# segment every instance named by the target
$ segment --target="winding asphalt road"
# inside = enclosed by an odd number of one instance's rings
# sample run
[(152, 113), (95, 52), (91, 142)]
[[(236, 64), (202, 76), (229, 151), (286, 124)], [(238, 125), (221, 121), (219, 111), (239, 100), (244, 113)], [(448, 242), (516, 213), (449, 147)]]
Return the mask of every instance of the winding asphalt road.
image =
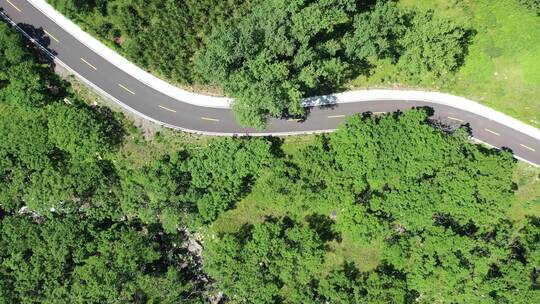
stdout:
[(261, 132), (238, 125), (232, 112), (228, 109), (202, 107), (178, 101), (150, 87), (131, 76), (94, 52), (59, 26), (26, 0), (0, 0), (0, 9), (27, 34), (34, 38), (58, 59), (101, 91), (129, 109), (170, 127), (188, 131), (209, 133), (219, 135), (245, 134), (258, 135), (283, 135), (295, 132), (324, 132), (334, 130), (350, 114), (368, 112), (376, 113), (410, 109), (414, 107), (427, 106), (434, 110), (433, 118), (450, 125), (468, 124), (474, 138), (497, 148), (510, 148), (516, 157), (540, 167), (540, 140), (481, 116), (455, 108), (434, 103), (398, 100), (376, 101), (338, 104), (327, 107), (310, 107), (310, 113), (306, 121), (272, 119), (267, 129)]

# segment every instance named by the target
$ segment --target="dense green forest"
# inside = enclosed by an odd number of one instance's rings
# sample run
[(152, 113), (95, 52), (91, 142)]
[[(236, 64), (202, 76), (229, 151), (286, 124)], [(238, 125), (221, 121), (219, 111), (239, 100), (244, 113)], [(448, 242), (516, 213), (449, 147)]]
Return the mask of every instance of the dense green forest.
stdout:
[[(528, 216), (518, 222), (508, 216), (516, 186), (511, 179), (515, 162), (509, 152), (493, 150), (469, 143), (467, 129), (450, 130), (432, 125), (425, 108), (382, 116), (362, 115), (352, 116), (336, 133), (317, 137), (297, 150), (287, 152), (281, 138), (214, 138), (206, 145), (191, 145), (136, 164), (124, 158), (124, 149), (135, 131), (123, 116), (100, 106), (91, 106), (75, 94), (68, 83), (59, 79), (15, 31), (2, 23), (0, 27), (0, 280), (0, 303), (201, 303), (220, 300), (237, 303), (539, 303), (540, 217)], [(355, 255), (374, 247), (374, 262), (368, 265)], [(196, 237), (202, 244), (202, 256), (192, 247)], [(243, 208), (251, 212), (245, 219), (233, 215)], [(255, 200), (246, 207), (248, 196)]]

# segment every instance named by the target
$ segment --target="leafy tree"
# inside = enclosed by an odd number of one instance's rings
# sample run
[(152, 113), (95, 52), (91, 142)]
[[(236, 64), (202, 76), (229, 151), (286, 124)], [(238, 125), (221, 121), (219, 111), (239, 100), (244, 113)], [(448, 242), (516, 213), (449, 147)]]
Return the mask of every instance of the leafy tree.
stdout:
[(369, 75), (380, 63), (379, 59), (387, 59), (399, 69), (399, 78), (414, 81), (428, 77), (439, 78), (455, 72), (461, 65), (466, 54), (469, 32), (454, 21), (437, 16), (432, 12), (404, 8), (391, 1), (320, 0), (298, 1), (275, 0), (267, 1), (237, 0), (189, 0), (185, 1), (173, 0), (159, 1), (123, 0), (105, 1), (53, 0), (52, 5), (80, 23), (86, 29), (105, 40), (131, 60), (144, 68), (176, 83), (192, 85), (217, 85), (227, 94), (234, 98), (233, 108), (241, 124), (261, 129), (265, 127), (268, 117), (300, 116), (308, 114), (301, 104), (302, 97), (329, 93), (337, 90), (348, 80), (360, 74)]
[[(73, 106), (68, 106), (59, 100), (67, 90), (66, 84), (61, 82), (49, 67), (43, 65), (28, 51), (15, 31), (4, 24), (0, 24), (0, 65), (5, 67), (0, 74), (0, 137), (0, 184), (2, 188), (0, 202), (5, 209), (10, 212), (23, 207), (45, 214), (51, 213), (51, 208), (68, 212), (84, 207), (88, 210), (94, 210), (89, 206), (108, 205), (111, 213), (115, 208), (114, 199), (110, 195), (106, 199), (103, 195), (114, 186), (114, 175), (109, 162), (100, 160), (99, 156), (113, 151), (121, 139), (122, 129), (111, 115), (100, 109), (83, 106), (78, 102)], [(96, 192), (103, 196), (96, 201), (91, 200)]]
[(234, 139), (226, 138), (215, 141), (207, 148), (194, 151), (186, 165), (187, 170), (191, 177), (188, 196), (191, 201), (196, 203), (197, 211), (203, 221), (212, 221), (222, 212), (230, 208), (243, 196), (247, 194), (251, 186), (261, 171), (268, 167), (272, 164), (273, 158), (271, 151), (271, 144), (268, 140), (256, 139)]
[(230, 301), (250, 303), (319, 303), (323, 302), (350, 303), (366, 302), (371, 303), (396, 302), (405, 302), (409, 295), (402, 276), (398, 272), (386, 266), (369, 273), (361, 273), (352, 266), (347, 264), (343, 269), (337, 269), (326, 275), (317, 270), (323, 263), (326, 247), (319, 232), (286, 218), (280, 219), (268, 219), (251, 227), (244, 227), (234, 234), (225, 234), (222, 238), (214, 239), (205, 244), (205, 268), (209, 274), (218, 280), (218, 286), (230, 297)]
[[(333, 214), (332, 226), (334, 231), (355, 244), (381, 243), (381, 264), (376, 269), (363, 273), (357, 273), (354, 264), (328, 275), (313, 273), (309, 287), (296, 287), (304, 291), (300, 302), (390, 302), (407, 303), (414, 301), (430, 303), (448, 300), (452, 302), (476, 302), (482, 299), (509, 299), (516, 287), (500, 282), (503, 275), (498, 273), (512, 255), (512, 225), (508, 222), (506, 213), (512, 200), (512, 169), (514, 162), (509, 153), (487, 150), (469, 143), (464, 129), (449, 133), (432, 126), (425, 111), (420, 109), (380, 117), (360, 116), (351, 117), (336, 133), (319, 137), (316, 141), (295, 153), (291, 159), (262, 174), (256, 187), (257, 199), (262, 199), (280, 214), (285, 214), (301, 222), (306, 222), (319, 233), (320, 225), (305, 217), (307, 211), (317, 210), (324, 214)], [(212, 268), (208, 271), (223, 285), (248, 286), (237, 278), (246, 276), (261, 285), (254, 277), (253, 272), (239, 266), (248, 263), (238, 252), (245, 252), (245, 230), (239, 230), (236, 236), (225, 234), (226, 244), (232, 242), (235, 249), (209, 249)], [(236, 296), (235, 300), (242, 302), (245, 298), (240, 290), (230, 289), (227, 294)], [(280, 284), (274, 283), (264, 291), (275, 295)], [(233, 267), (222, 261), (231, 259), (239, 263)], [(266, 295), (269, 300), (260, 299), (259, 302), (278, 301)], [(324, 241), (324, 233), (318, 235)], [(221, 264), (212, 264), (218, 259)]]
[[(352, 117), (333, 134), (319, 136), (311, 143), (286, 156), (275, 139), (226, 138), (212, 141), (208, 147), (197, 147), (150, 160), (139, 168), (128, 162), (115, 150), (121, 140), (114, 117), (101, 108), (87, 107), (78, 102), (69, 106), (60, 101), (65, 87), (48, 68), (36, 61), (13, 32), (0, 25), (0, 219), (0, 303), (156, 303), (201, 302), (207, 299), (203, 291), (209, 279), (230, 301), (250, 303), (434, 303), (527, 303), (540, 301), (538, 283), (540, 219), (532, 217), (519, 224), (508, 220), (507, 211), (513, 199), (512, 170), (515, 162), (508, 151), (497, 151), (470, 144), (466, 130), (449, 131), (434, 127), (425, 108), (376, 117), (367, 114)], [(249, 43), (231, 45), (234, 71), (217, 70), (223, 77), (261, 77), (264, 86), (278, 80), (265, 76), (266, 70), (283, 72), (280, 77), (294, 84), (300, 95), (327, 82), (326, 75), (318, 70), (321, 65), (336, 72), (333, 59), (356, 60), (369, 65), (373, 60), (388, 57), (402, 65), (408, 59), (405, 38), (433, 34), (423, 23), (440, 24), (436, 17), (402, 10), (390, 3), (364, 7), (344, 1), (273, 1), (256, 6), (231, 29), (222, 29), (224, 34), (236, 33), (222, 42), (258, 38), (258, 49), (248, 48)], [(185, 226), (198, 231), (212, 231), (208, 225), (250, 192), (280, 218), (252, 216), (241, 229), (204, 238), (204, 268), (212, 278), (205, 278), (195, 257), (186, 251), (189, 230), (178, 231)], [(439, 42), (410, 56), (416, 61), (411, 73), (440, 73), (455, 69), (456, 57), (437, 49), (451, 47), (462, 31), (451, 25), (440, 27), (452, 34), (434, 33)], [(328, 270), (329, 259), (347, 246), (355, 249), (376, 244), (381, 259), (377, 266), (360, 272), (346, 254), (342, 266)], [(77, 2), (96, 14), (126, 6), (128, 16), (148, 3), (127, 1), (123, 3)], [(429, 64), (422, 52), (434, 52), (448, 59), (440, 67)], [(12, 77), (21, 72), (35, 81), (25, 85)], [(340, 39), (330, 38), (338, 30)], [(419, 38), (419, 45), (430, 42)]]
[(354, 31), (350, 37), (347, 37), (346, 43), (347, 49), (347, 55), (351, 57), (355, 60), (364, 61), (374, 61), (374, 59), (390, 58), (396, 62), (403, 50), (398, 40), (407, 32), (407, 21), (408, 17), (405, 11), (399, 8), (395, 2), (385, 1), (379, 1), (371, 11), (364, 12), (356, 16), (354, 23)]
[(317, 302), (342, 303), (408, 303), (409, 297), (406, 282), (401, 274), (388, 267), (380, 267), (374, 271), (365, 273), (361, 273), (353, 267), (352, 268), (345, 265), (344, 269), (333, 270), (328, 276), (319, 281), (318, 292)]
[(410, 28), (400, 40), (404, 50), (400, 58), (399, 66), (407, 73), (412, 76), (419, 76), (425, 73), (430, 73), (438, 77), (450, 74), (458, 69), (463, 63), (464, 58), (466, 54), (467, 41), (469, 34), (465, 29), (452, 20), (436, 17), (433, 11), (426, 11), (428, 12), (415, 14), (411, 22)]
[(428, 231), (409, 237), (408, 235), (396, 236), (398, 240), (394, 240), (384, 254), (385, 260), (401, 271), (405, 273), (408, 287), (416, 292), (416, 301), (427, 303), (446, 301), (458, 303), (471, 302), (477, 302), (488, 295), (481, 285), (491, 272), (491, 265), (495, 263), (505, 255), (508, 249), (474, 238), (457, 234), (450, 229), (443, 227), (430, 227)]
[(0, 23), (0, 104), (5, 104), (27, 106), (42, 106), (50, 103), (52, 94), (48, 87), (54, 84), (53, 78), (47, 68), (37, 62), (23, 46), (23, 41), (19, 34), (12, 29), (5, 23)]
[(0, 144), (0, 154), (3, 160), (0, 164), (0, 182), (3, 188), (1, 202), (6, 210), (13, 210), (25, 205), (34, 210), (48, 213), (51, 208), (62, 209), (60, 208), (76, 209), (87, 202), (94, 193), (105, 187), (110, 187), (109, 170), (106, 162), (97, 160), (79, 161), (72, 160), (64, 153), (50, 140), (47, 117), (48, 112), (42, 109), (23, 108), (19, 109), (8, 106), (0, 106), (0, 136), (4, 139)]
[[(0, 24), (0, 65), (5, 68), (0, 73), (0, 186), (0, 295), (0, 303), (157, 303), (200, 302), (202, 287), (196, 259), (188, 252), (185, 244), (186, 238), (175, 229), (171, 234), (162, 231), (158, 225), (145, 225), (126, 216), (116, 196), (122, 194), (114, 164), (110, 159), (121, 139), (122, 127), (118, 132), (119, 123), (106, 110), (84, 106), (79, 102), (69, 106), (60, 101), (61, 95), (50, 84), (62, 84), (50, 68), (41, 65), (24, 47), (17, 35), (4, 24)], [(161, 170), (151, 177), (160, 177), (161, 181), (145, 180), (143, 186), (150, 188), (155, 185), (179, 183), (174, 174), (180, 167), (172, 167), (173, 172), (169, 175), (161, 177)], [(34, 82), (26, 85), (13, 76), (18, 72)]]
[(103, 10), (105, 6), (107, 1), (101, 0), (50, 0), (49, 2), (59, 10), (71, 16), (76, 15), (83, 15), (97, 9)]
[(182, 162), (185, 161), (185, 157), (179, 153), (171, 156), (165, 156), (138, 170), (129, 170), (123, 174), (121, 181), (122, 188), (120, 193), (122, 209), (125, 214), (130, 217), (137, 217), (148, 223), (158, 222), (160, 220), (168, 231), (175, 231), (181, 222), (182, 216), (188, 207), (184, 197), (185, 193), (189, 187), (189, 175), (183, 168)]
[(50, 162), (50, 156), (53, 152), (54, 146), (49, 141), (47, 131), (47, 116), (45, 112), (40, 110), (22, 108), (18, 108), (10, 106), (0, 106), (0, 135), (2, 139), (0, 143), (3, 158), (12, 162), (17, 161), (22, 165), (30, 169), (38, 169)]
[(90, 110), (62, 105), (55, 105), (50, 108), (50, 114), (48, 118), (48, 132), (50, 140), (59, 148), (78, 158), (94, 158), (112, 150), (115, 146), (114, 137), (112, 134), (106, 134), (113, 132), (108, 125), (102, 123), (94, 112)]
[(377, 60), (387, 58), (397, 65), (403, 73), (413, 80), (422, 77), (427, 73), (436, 77), (441, 77), (456, 71), (462, 64), (467, 51), (468, 41), (470, 34), (464, 27), (454, 21), (436, 16), (433, 11), (421, 11), (399, 8), (396, 3), (389, 1), (380, 1), (371, 10), (358, 15), (354, 24), (354, 33), (346, 38), (347, 55), (354, 60), (371, 64), (377, 64)]
[(416, 236), (404, 234), (394, 237), (385, 255), (386, 261), (405, 273), (408, 287), (416, 293), (416, 301), (428, 303), (443, 301), (459, 302), (518, 303), (534, 302), (540, 298), (540, 292), (537, 287), (537, 250), (536, 246), (538, 235), (538, 218), (530, 218), (521, 230), (517, 239), (513, 239), (513, 231), (509, 222), (497, 225), (488, 233), (479, 233), (469, 227), (452, 227), (444, 225), (430, 228)]
[(343, 130), (330, 135), (329, 147), (335, 154), (338, 176), (347, 181), (346, 186), (358, 195), (364, 195), (363, 201), (374, 212), (387, 214), (396, 225), (411, 229), (423, 227), (432, 221), (433, 217), (439, 214), (447, 215), (463, 225), (471, 221), (481, 227), (487, 227), (505, 217), (505, 213), (512, 196), (511, 170), (513, 161), (509, 152), (488, 153), (467, 142), (461, 131), (449, 136), (442, 131), (431, 126), (424, 111), (416, 110), (393, 116), (363, 119), (358, 116), (351, 118)]
[(304, 110), (300, 105), (300, 98), (307, 93), (341, 84), (348, 69), (348, 64), (340, 59), (339, 55), (343, 48), (336, 30), (349, 24), (356, 9), (356, 1), (344, 0), (320, 1), (293, 1), (273, 0), (259, 3), (249, 13), (233, 24), (221, 27), (212, 34), (207, 41), (207, 49), (200, 58), (198, 67), (203, 75), (207, 75), (211, 81), (220, 85), (235, 98), (234, 108), (241, 123), (263, 128), (266, 115), (279, 116), (284, 114), (295, 115), (304, 114)]
[(76, 217), (59, 218), (38, 222), (19, 216), (9, 216), (1, 221), (0, 245), (3, 249), (0, 255), (0, 270), (3, 288), (0, 292), (0, 300), (4, 302), (31, 303), (45, 302), (64, 303), (112, 303), (127, 302), (140, 303), (155, 302), (172, 303), (181, 299), (190, 302), (198, 301), (197, 288), (190, 282), (194, 269), (189, 257), (180, 245), (182, 241), (178, 236), (163, 234), (150, 227), (144, 230), (124, 223), (112, 224), (106, 222), (100, 223), (92, 223)]
[(218, 280), (220, 288), (235, 301), (250, 303), (274, 303), (278, 302), (299, 303), (306, 303), (312, 298), (310, 285), (318, 268), (323, 260), (324, 244), (315, 232), (299, 224), (282, 219), (257, 224), (245, 231), (241, 231), (236, 235), (226, 235), (222, 238), (207, 243), (205, 250), (205, 268), (207, 272)]
[(51, 0), (51, 4), (60, 11), (79, 22), (86, 29), (104, 39), (133, 61), (141, 66), (175, 82), (183, 84), (200, 83), (202, 78), (194, 69), (193, 63), (195, 54), (203, 49), (203, 39), (209, 35), (212, 30), (227, 20), (242, 14), (244, 7), (248, 7), (251, 1), (245, 0), (189, 0), (185, 1), (175, 0), (154, 0), (150, 1), (132, 0), (94, 1), (72, 0)]
[(513, 237), (507, 245), (510, 248), (509, 253), (499, 264), (492, 266), (492, 275), (486, 284), (489, 286), (490, 295), (496, 302), (519, 303), (536, 302), (540, 300), (539, 277), (538, 272), (540, 261), (540, 249), (538, 245), (540, 238), (540, 218), (533, 216), (526, 219), (525, 223)]

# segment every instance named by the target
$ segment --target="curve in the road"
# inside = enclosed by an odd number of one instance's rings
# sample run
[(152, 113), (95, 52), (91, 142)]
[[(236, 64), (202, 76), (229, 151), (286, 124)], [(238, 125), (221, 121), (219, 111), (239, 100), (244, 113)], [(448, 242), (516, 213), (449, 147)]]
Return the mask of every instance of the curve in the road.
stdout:
[[(172, 86), (141, 70), (134, 72), (132, 63), (128, 69), (122, 62), (127, 60), (113, 52), (123, 60), (112, 58), (95, 47), (88, 47), (98, 41), (85, 33), (73, 34), (73, 30), (58, 20), (68, 20), (60, 15), (53, 18), (41, 8), (42, 4), (52, 8), (42, 0), (0, 0), (0, 7), (9, 21), (28, 37), (32, 39), (50, 55), (56, 63), (67, 69), (102, 94), (135, 114), (162, 125), (172, 128), (192, 132), (214, 135), (284, 135), (327, 132), (335, 129), (350, 114), (366, 112), (389, 112), (423, 106), (431, 107), (434, 111), (434, 118), (455, 125), (468, 124), (475, 139), (497, 148), (507, 147), (513, 151), (515, 156), (536, 166), (540, 166), (540, 130), (525, 124), (494, 110), (460, 97), (434, 92), (379, 90), (365, 91), (357, 91), (307, 99), (304, 103), (310, 107), (310, 116), (304, 121), (271, 119), (268, 128), (262, 132), (238, 125), (233, 114), (227, 107), (230, 100), (186, 92), (176, 88), (169, 90)], [(178, 91), (183, 92), (179, 98)], [(141, 71), (149, 75), (144, 76)]]

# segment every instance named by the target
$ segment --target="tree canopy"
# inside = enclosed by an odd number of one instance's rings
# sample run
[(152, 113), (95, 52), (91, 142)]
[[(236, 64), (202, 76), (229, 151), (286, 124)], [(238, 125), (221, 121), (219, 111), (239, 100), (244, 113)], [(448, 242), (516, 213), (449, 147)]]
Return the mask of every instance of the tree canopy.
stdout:
[[(110, 112), (102, 108), (88, 106), (69, 93), (69, 87), (55, 76), (52, 69), (38, 61), (12, 28), (0, 23), (0, 61), (2, 65), (0, 95), (0, 245), (0, 303), (149, 303), (198, 302), (202, 299), (203, 283), (196, 279), (200, 274), (197, 260), (187, 249), (187, 238), (176, 229), (167, 234), (157, 220), (141, 223), (142, 217), (126, 219), (127, 210), (121, 210), (118, 176), (111, 160), (122, 140), (123, 127)], [(65, 96), (72, 100), (69, 104), (64, 102)]]
[(94, 1), (68, 0), (51, 0), (50, 3), (61, 12), (78, 22), (86, 29), (106, 40), (109, 45), (119, 50), (131, 60), (142, 67), (170, 80), (176, 83), (187, 85), (201, 82), (201, 76), (193, 68), (194, 55), (203, 48), (203, 39), (210, 34), (213, 29), (225, 21), (238, 15), (242, 14), (244, 8), (250, 5), (251, 1), (241, 0), (189, 0), (185, 1), (177, 0), (153, 0), (149, 1), (133, 0)]
[[(213, 235), (206, 247), (205, 268), (233, 300), (251, 303), (314, 303), (332, 300), (347, 303), (368, 302), (429, 303), (438, 302), (465, 303), (485, 301), (491, 303), (523, 301), (517, 293), (518, 288), (531, 299), (539, 299), (540, 293), (536, 288), (536, 249), (526, 244), (538, 231), (537, 218), (529, 218), (524, 228), (508, 219), (507, 213), (512, 199), (513, 184), (511, 174), (514, 163), (509, 152), (489, 150), (469, 143), (464, 129), (449, 132), (433, 127), (424, 110), (413, 110), (380, 117), (354, 116), (334, 134), (324, 136), (297, 152), (289, 162), (281, 163), (258, 179), (256, 199), (263, 200), (256, 208), (266, 207), (272, 214), (282, 216), (281, 221), (271, 218), (250, 220), (238, 230)], [(345, 260), (341, 267), (325, 269), (339, 247), (379, 244), (380, 260), (374, 269), (359, 271), (362, 265)], [(317, 246), (294, 251), (296, 242), (287, 240), (289, 227), (302, 227), (302, 235), (315, 235), (304, 242), (311, 245), (315, 239)], [(260, 297), (247, 295), (254, 285), (259, 286)], [(298, 265), (291, 255), (305, 262), (314, 261), (317, 265)], [(287, 274), (302, 269), (290, 284)], [(514, 267), (518, 267), (525, 275), (518, 279)], [(280, 241), (294, 247), (281, 247)], [(272, 238), (266, 231), (271, 230), (276, 236)]]
[[(143, 143), (129, 139), (134, 136), (126, 120), (102, 107), (88, 105), (33, 54), (33, 50), (2, 22), (0, 32), (0, 206), (0, 303), (202, 303), (219, 300), (243, 303), (478, 303), (539, 303), (540, 218), (531, 216), (517, 222), (508, 216), (516, 186), (512, 181), (513, 159), (509, 151), (491, 149), (471, 143), (466, 128), (451, 130), (434, 124), (425, 108), (376, 116), (366, 113), (350, 117), (335, 133), (313, 137), (296, 150), (286, 152), (281, 138), (214, 138), (204, 145), (187, 145), (136, 164), (127, 156), (133, 148), (146, 149)], [(310, 2), (292, 2), (285, 5), (294, 16), (316, 16), (320, 7)], [(400, 45), (377, 42), (363, 56), (368, 61), (371, 56), (391, 56)], [(338, 24), (302, 25), (299, 20), (294, 30), (286, 33), (302, 46), (305, 42), (297, 34), (312, 28), (328, 29)], [(347, 12), (346, 1), (337, 1), (330, 11)], [(392, 6), (373, 8), (384, 16), (397, 9)], [(368, 23), (383, 24), (376, 17)]]
[(15, 216), (4, 218), (0, 224), (1, 233), (0, 244), (3, 249), (0, 255), (2, 278), (0, 296), (0, 300), (7, 303), (37, 303), (44, 302), (67, 303), (101, 303), (105, 302), (160, 303), (170, 303), (180, 298), (188, 302), (195, 302), (199, 296), (193, 293), (195, 287), (190, 280), (194, 267), (188, 263), (182, 264), (183, 259), (189, 262), (189, 257), (181, 245), (183, 241), (179, 235), (162, 234), (158, 228), (150, 226), (145, 228), (135, 224), (80, 221), (78, 217), (70, 216), (35, 222), (29, 218)]
[(354, 1), (341, 0), (325, 1), (294, 1), (272, 0), (262, 2), (236, 23), (219, 28), (208, 40), (208, 45), (204, 55), (200, 61), (200, 69), (213, 81), (223, 86), (235, 99), (235, 108), (241, 122), (250, 125), (262, 126), (264, 114), (279, 116), (283, 114), (297, 115), (305, 113), (300, 104), (300, 99), (307, 90), (314, 91), (323, 87), (333, 87), (341, 82), (349, 65), (338, 57), (342, 48), (339, 36), (333, 35), (337, 28), (347, 26), (356, 10)]

